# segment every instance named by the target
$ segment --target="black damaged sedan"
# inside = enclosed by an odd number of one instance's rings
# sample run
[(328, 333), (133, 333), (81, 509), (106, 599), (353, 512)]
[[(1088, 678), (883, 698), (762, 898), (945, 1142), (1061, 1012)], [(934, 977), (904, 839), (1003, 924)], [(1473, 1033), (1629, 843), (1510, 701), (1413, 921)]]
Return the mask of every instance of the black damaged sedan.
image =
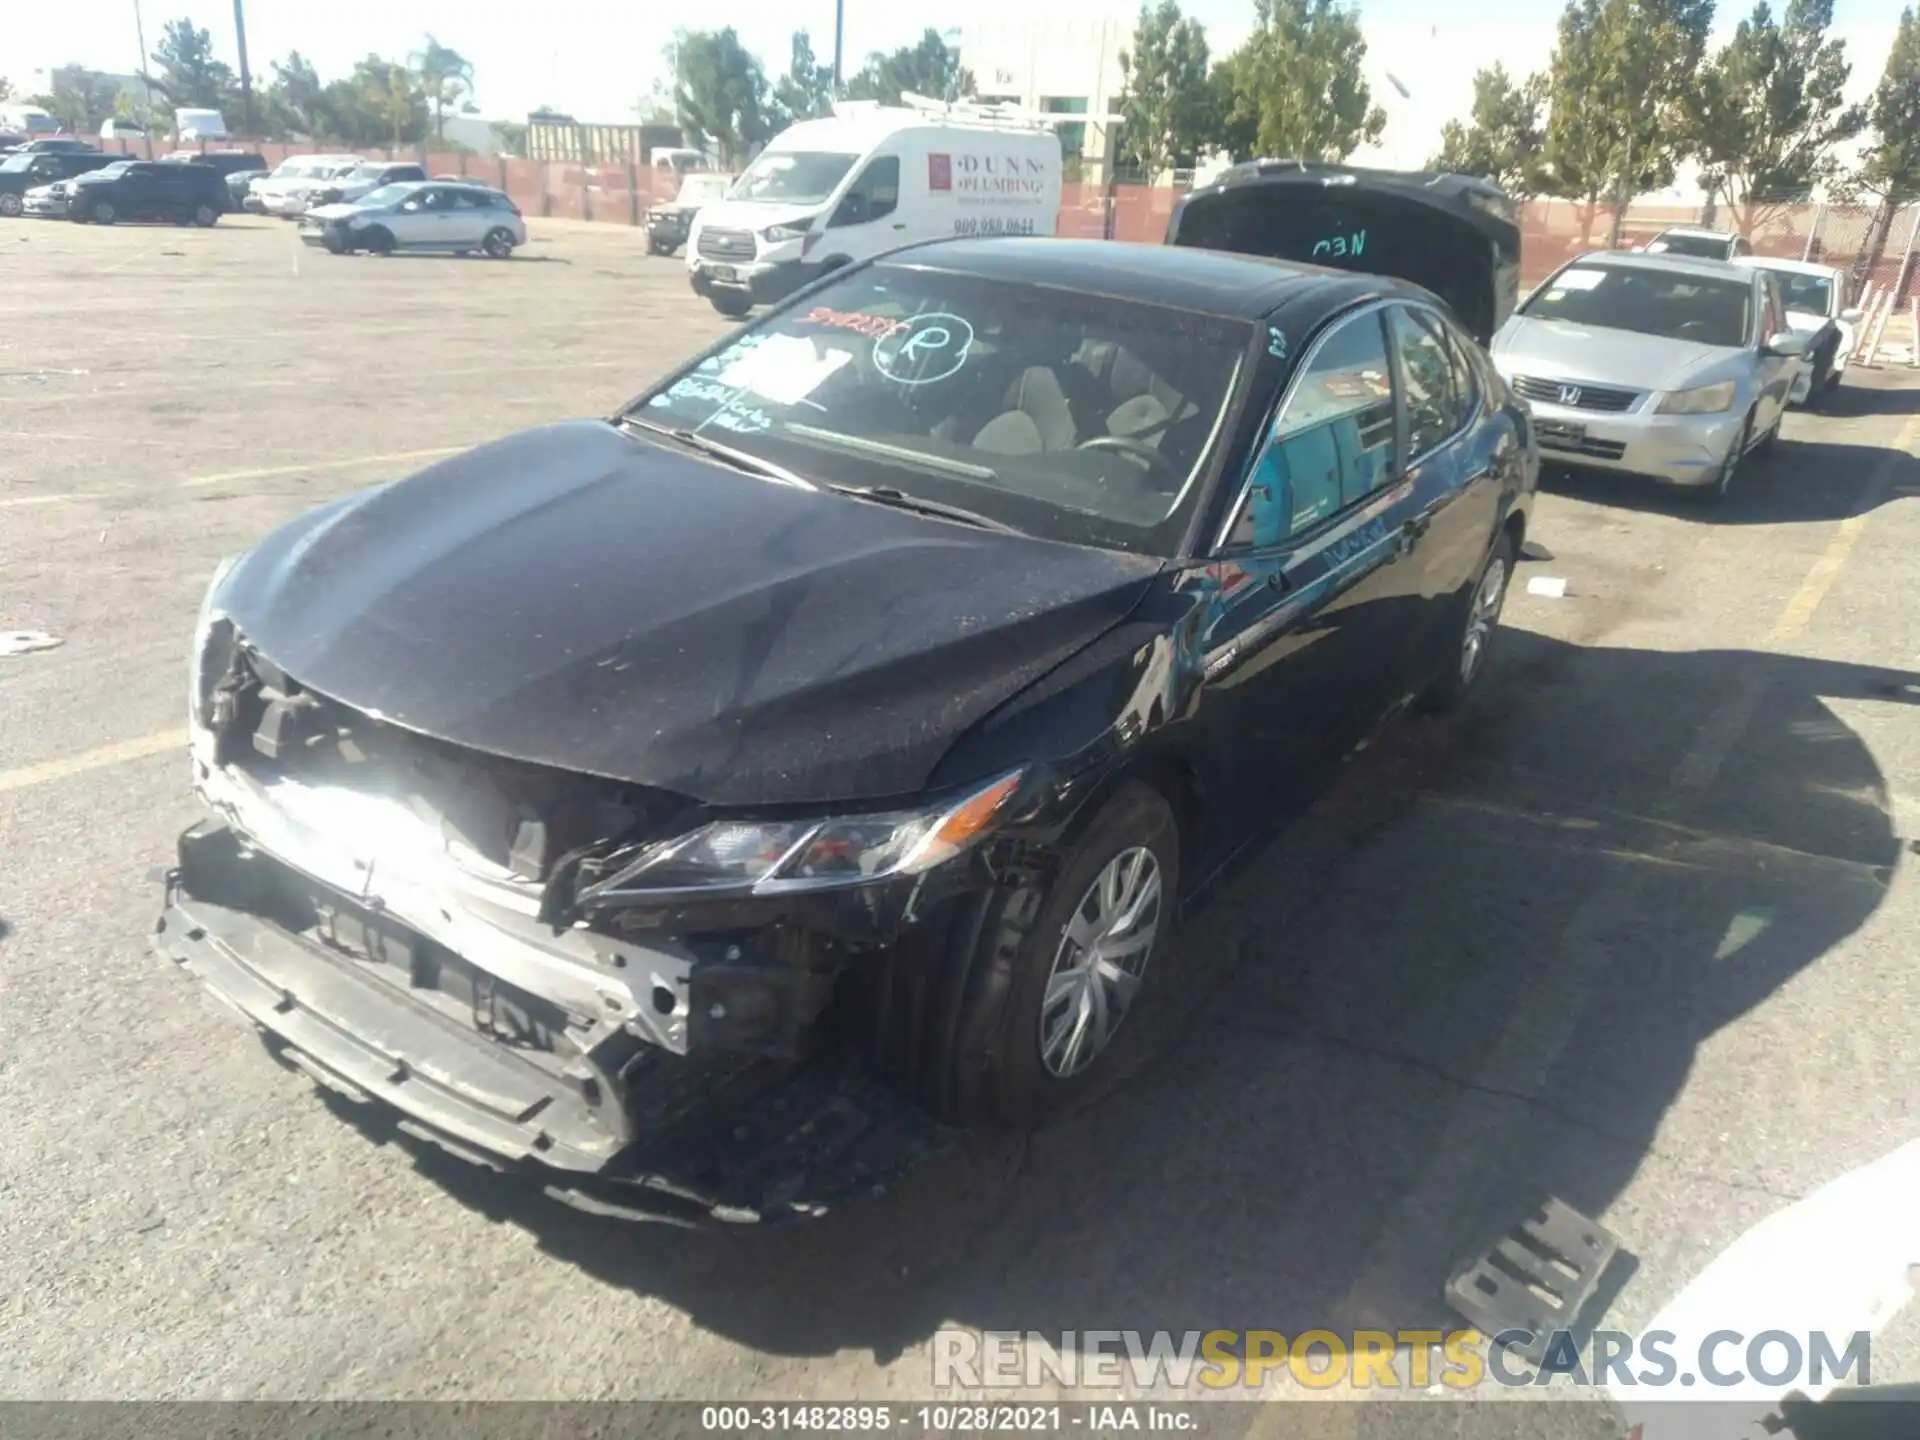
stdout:
[(1480, 348), (1511, 304), (1517, 235), (1472, 187), (1248, 167), (1186, 201), (1167, 247), (1005, 239), (929, 243), (839, 271), (672, 375), (611, 419), (534, 429), (307, 513), (218, 570), (196, 627), (191, 695), (192, 774), (214, 816), (181, 837), (158, 942), (312, 1078), (473, 1161), (531, 1171), (585, 1204), (690, 1205), (733, 1219), (817, 1210), (884, 1183), (966, 1124), (1028, 1124), (1100, 1084), (1181, 962), (1168, 940), (1183, 903), (1312, 798), (1326, 773), (1394, 709), (1459, 702), (1483, 671), (1538, 477), (1527, 421)]

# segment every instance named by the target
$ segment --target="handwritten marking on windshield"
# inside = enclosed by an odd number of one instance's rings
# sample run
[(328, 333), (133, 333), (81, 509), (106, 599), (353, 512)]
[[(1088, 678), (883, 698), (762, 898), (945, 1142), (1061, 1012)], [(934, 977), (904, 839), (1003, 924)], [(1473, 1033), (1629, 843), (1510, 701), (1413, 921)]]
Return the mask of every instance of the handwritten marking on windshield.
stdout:
[(975, 339), (974, 327), (963, 317), (946, 312), (929, 312), (908, 317), (899, 327), (874, 343), (873, 360), (880, 373), (897, 383), (910, 386), (933, 383), (951, 377), (965, 365)]
[(1279, 327), (1270, 325), (1268, 352), (1270, 356), (1284, 360), (1288, 353), (1288, 339), (1284, 331)]
[(806, 322), (837, 328), (846, 329), (873, 339), (883, 339), (907, 328), (909, 322), (855, 312), (840, 312), (827, 307), (815, 307), (805, 316)]

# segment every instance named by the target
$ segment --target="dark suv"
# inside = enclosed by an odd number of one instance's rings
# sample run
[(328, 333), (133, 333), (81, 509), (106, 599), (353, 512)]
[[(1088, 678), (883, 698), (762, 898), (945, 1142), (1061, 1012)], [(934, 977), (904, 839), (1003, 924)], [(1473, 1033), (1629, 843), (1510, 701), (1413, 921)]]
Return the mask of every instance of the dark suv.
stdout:
[(0, 161), (0, 216), (12, 218), (22, 214), (24, 194), (27, 190), (65, 180), (105, 167), (120, 157), (96, 152), (67, 151), (42, 151), (13, 154)]
[(235, 151), (177, 151), (162, 158), (162, 163), (189, 163), (212, 167), (224, 176), (247, 171), (264, 172), (270, 169), (264, 157), (257, 152)]
[(215, 168), (195, 163), (129, 161), (116, 163), (78, 178), (69, 184), (68, 216), (75, 221), (109, 224), (125, 220), (162, 220), (212, 227), (230, 206), (224, 176)]

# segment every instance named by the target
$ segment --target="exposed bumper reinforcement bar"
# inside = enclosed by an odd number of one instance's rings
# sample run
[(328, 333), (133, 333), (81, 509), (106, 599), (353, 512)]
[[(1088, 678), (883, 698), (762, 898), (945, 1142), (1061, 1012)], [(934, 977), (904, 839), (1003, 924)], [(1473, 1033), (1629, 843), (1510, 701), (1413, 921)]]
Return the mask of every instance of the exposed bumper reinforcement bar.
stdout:
[(262, 914), (193, 894), (180, 868), (166, 874), (166, 904), (156, 930), (155, 948), (260, 1031), (281, 1059), (348, 1100), (387, 1111), (403, 1132), (481, 1166), (532, 1175), (558, 1200), (599, 1213), (676, 1221), (705, 1213), (727, 1221), (753, 1221), (823, 1213), (855, 1197), (886, 1190), (919, 1164), (952, 1147), (958, 1136), (869, 1075), (853, 1056), (827, 1056), (792, 1071), (731, 1057), (715, 1068), (648, 1047), (623, 1104), (602, 1086), (598, 1107), (557, 1073), (374, 976), (355, 958), (283, 928)]

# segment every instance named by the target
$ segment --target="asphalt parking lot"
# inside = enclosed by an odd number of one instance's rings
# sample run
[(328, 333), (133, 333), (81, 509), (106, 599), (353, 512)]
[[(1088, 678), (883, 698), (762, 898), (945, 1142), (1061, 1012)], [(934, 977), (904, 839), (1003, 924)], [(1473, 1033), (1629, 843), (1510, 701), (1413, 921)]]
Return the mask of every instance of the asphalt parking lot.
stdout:
[[(1920, 371), (1860, 372), (1827, 414), (1790, 416), (1781, 447), (1718, 512), (1615, 484), (1556, 482), (1532, 531), (1547, 557), (1521, 567), (1489, 686), (1463, 719), (1401, 723), (1358, 761), (1302, 826), (1258, 857), (1183, 938), (1191, 1003), (1162, 1059), (1100, 1105), (1027, 1139), (981, 1139), (891, 1196), (797, 1231), (697, 1234), (586, 1217), (338, 1112), (147, 950), (159, 892), (148, 876), (194, 816), (181, 723), (188, 630), (213, 564), (301, 508), (523, 425), (605, 412), (726, 326), (633, 231), (543, 225), (515, 261), (337, 258), (300, 250), (289, 225), (241, 218), (207, 231), (0, 221), (0, 630), (50, 631), (59, 648), (0, 660), (0, 1085), (9, 1133), (0, 1156), (0, 1397), (837, 1398), (928, 1395), (930, 1335), (944, 1323), (1021, 1331), (1448, 1326), (1439, 1287), (1485, 1226), (1555, 1195), (1612, 1227), (1633, 1259), (1606, 1323), (1642, 1324), (1724, 1244), (1781, 1204), (1920, 1135), (1920, 879), (1920, 610), (1913, 598), (1920, 518)], [(1880, 1339), (1873, 1379), (1920, 1381), (1920, 1326), (1909, 1313)], [(1566, 577), (1565, 599), (1526, 594), (1533, 575)]]

